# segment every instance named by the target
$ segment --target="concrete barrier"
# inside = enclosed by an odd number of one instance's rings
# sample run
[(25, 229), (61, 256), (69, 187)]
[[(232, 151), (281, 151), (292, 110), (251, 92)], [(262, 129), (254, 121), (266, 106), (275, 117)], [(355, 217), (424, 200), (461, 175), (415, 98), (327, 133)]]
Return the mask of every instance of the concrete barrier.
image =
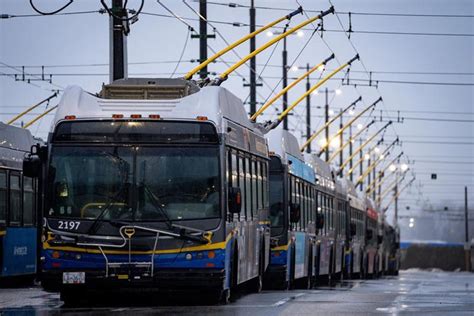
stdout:
[(459, 243), (424, 243), (402, 242), (401, 245), (401, 269), (418, 268), (425, 269), (436, 268), (448, 271), (452, 271), (457, 269), (464, 270), (465, 268), (465, 262), (464, 245)]

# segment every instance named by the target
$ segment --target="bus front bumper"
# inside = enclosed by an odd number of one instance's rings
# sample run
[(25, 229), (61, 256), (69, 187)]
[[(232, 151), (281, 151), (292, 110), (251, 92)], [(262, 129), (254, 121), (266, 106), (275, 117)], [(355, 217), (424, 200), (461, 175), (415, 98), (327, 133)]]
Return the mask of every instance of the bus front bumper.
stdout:
[[(144, 288), (162, 291), (183, 291), (210, 290), (223, 288), (225, 279), (225, 269), (161, 269), (154, 272), (153, 276), (136, 273), (130, 270), (130, 273), (124, 272), (106, 277), (104, 271), (80, 271), (76, 270), (72, 271), (42, 271), (40, 279), (45, 290), (54, 291), (59, 291), (64, 288), (70, 288), (105, 289), (120, 290), (118, 289)], [(85, 272), (85, 279), (84, 283), (70, 284), (63, 284), (63, 274), (69, 272)]]

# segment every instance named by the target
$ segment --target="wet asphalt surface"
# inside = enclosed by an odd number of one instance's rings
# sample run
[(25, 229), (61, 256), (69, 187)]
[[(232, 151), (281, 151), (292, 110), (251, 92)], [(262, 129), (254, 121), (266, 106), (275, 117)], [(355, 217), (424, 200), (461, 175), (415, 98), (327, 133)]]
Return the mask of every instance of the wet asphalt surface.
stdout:
[(264, 291), (258, 294), (249, 294), (242, 291), (234, 301), (227, 305), (213, 305), (204, 301), (197, 295), (159, 297), (140, 294), (124, 294), (116, 296), (105, 302), (85, 303), (77, 307), (67, 307), (61, 302), (58, 294), (43, 292), (39, 286), (0, 288), (0, 315), (20, 314), (25, 315), (67, 314), (72, 315), (100, 315), (111, 313), (125, 315), (149, 315), (153, 314), (174, 315), (308, 315), (375, 314), (474, 315), (474, 273), (458, 272), (434, 272), (414, 270), (402, 271), (398, 277), (386, 277), (374, 280), (362, 280), (346, 281), (331, 287), (323, 286), (310, 290), (276, 291)]

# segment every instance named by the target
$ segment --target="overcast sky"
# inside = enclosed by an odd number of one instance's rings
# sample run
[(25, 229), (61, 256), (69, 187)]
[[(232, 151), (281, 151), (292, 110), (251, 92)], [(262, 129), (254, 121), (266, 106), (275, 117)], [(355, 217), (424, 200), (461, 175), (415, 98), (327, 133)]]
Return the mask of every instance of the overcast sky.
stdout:
[[(301, 51), (295, 65), (316, 64), (335, 51), (337, 59), (327, 66), (332, 69), (354, 56), (356, 52), (343, 32), (333, 32), (348, 28), (349, 20), (346, 12), (352, 12), (352, 43), (360, 54), (366, 69), (374, 72), (373, 80), (413, 82), (473, 83), (474, 63), (474, 17), (424, 17), (363, 15), (358, 13), (392, 13), (462, 15), (474, 16), (474, 3), (468, 0), (450, 1), (376, 0), (349, 1), (333, 0), (336, 11), (343, 12), (337, 16), (331, 15), (325, 18), (323, 40), (318, 32), (310, 41), (312, 25), (300, 36), (290, 36), (287, 41), (290, 65)], [(341, 89), (341, 95), (330, 94), (330, 107), (335, 111), (346, 106), (362, 94), (366, 106), (382, 95), (384, 100), (373, 114), (385, 121), (399, 113), (406, 120), (389, 128), (385, 135), (386, 143), (390, 143), (398, 134), (403, 142), (403, 148), (393, 152), (393, 157), (402, 149), (414, 163), (409, 166), (416, 174), (417, 186), (402, 197), (400, 206), (403, 211), (409, 205), (412, 212), (427, 204), (420, 200), (425, 197), (434, 208), (463, 204), (463, 185), (468, 185), (472, 193), (474, 178), (474, 127), (473, 85), (435, 85), (380, 82), (378, 88), (342, 86), (340, 81), (332, 80), (326, 85), (330, 90)], [(50, 95), (52, 89), (61, 89), (69, 85), (79, 85), (91, 92), (99, 91), (103, 82), (108, 83), (109, 35), (109, 20), (107, 14), (91, 14), (20, 17), (0, 20), (0, 84), (0, 120), (5, 121), (30, 105)], [(189, 62), (199, 57), (198, 40), (185, 38), (189, 35), (186, 25), (174, 18), (151, 16), (144, 13), (170, 14), (155, 1), (147, 0), (138, 22), (132, 25), (128, 40), (129, 76), (169, 77), (177, 65), (177, 61), (186, 42), (183, 58), (174, 76), (179, 76), (197, 64)], [(281, 43), (272, 53), (272, 48), (259, 55), (257, 71), (262, 73), (264, 84), (258, 88), (258, 101), (262, 102), (270, 96), (281, 75)], [(248, 9), (208, 4), (208, 19), (214, 21), (249, 23)], [(248, 32), (248, 28), (215, 23), (218, 33), (215, 39), (209, 39), (209, 46), (216, 50), (226, 46), (219, 33), (228, 41), (236, 40)], [(26, 73), (39, 74), (43, 64), (46, 74), (53, 74), (53, 85), (38, 80), (29, 85), (4, 74), (20, 74), (19, 68), (8, 68), (4, 64), (17, 67), (26, 66)], [(1, 0), (0, 13), (14, 15), (35, 14), (27, 0)], [(302, 103), (290, 119), (290, 128), (302, 140), (305, 133), (305, 107)], [(160, 0), (176, 14), (185, 18), (196, 18), (195, 14), (179, 0)], [(100, 10), (100, 1), (83, 0), (74, 2), (63, 13)], [(243, 87), (241, 77), (235, 75), (222, 85), (245, 100), (250, 89)], [(323, 110), (316, 107), (324, 104), (324, 96), (320, 94), (312, 98), (313, 106), (312, 129), (316, 130), (322, 123)], [(257, 9), (257, 24), (265, 24), (287, 13), (287, 10)], [(296, 0), (255, 0), (257, 6), (296, 9), (298, 5)], [(329, 1), (299, 0), (305, 10), (326, 10), (330, 5)], [(34, 135), (45, 137), (50, 126), (51, 114), (30, 129)], [(34, 0), (35, 5), (44, 10), (53, 10), (68, 1)], [(355, 62), (351, 69), (350, 79), (368, 79), (361, 63)], [(357, 31), (446, 34), (442, 36), (359, 33)], [(290, 103), (304, 92), (304, 84), (293, 89), (289, 95)], [(219, 62), (211, 65), (209, 71), (220, 73), (226, 69), (226, 64)], [(248, 43), (235, 50), (241, 57), (248, 53)], [(237, 72), (248, 79), (249, 69), (243, 65)], [(232, 52), (222, 58), (226, 61), (235, 61), (239, 58)], [(292, 20), (290, 27), (304, 20), (306, 16), (298, 15)], [(263, 34), (257, 38), (257, 47), (270, 38)], [(370, 135), (386, 122), (378, 122), (365, 137)], [(129, 6), (136, 9), (140, 1), (129, 0)], [(291, 77), (301, 75), (302, 70), (288, 72)], [(231, 1), (248, 6), (249, 0)], [(430, 179), (431, 172), (439, 174), (436, 181)], [(198, 31), (198, 22), (190, 20), (190, 24)], [(198, 10), (198, 3), (188, 0), (191, 6)], [(264, 119), (273, 118), (276, 110), (270, 112)], [(230, 1), (214, 0), (213, 2), (226, 3)], [(311, 81), (317, 83), (316, 74)], [(263, 71), (263, 66), (268, 60), (268, 65)], [(56, 98), (50, 106), (58, 103)], [(25, 122), (33, 117), (27, 115)], [(465, 36), (446, 36), (454, 34)]]

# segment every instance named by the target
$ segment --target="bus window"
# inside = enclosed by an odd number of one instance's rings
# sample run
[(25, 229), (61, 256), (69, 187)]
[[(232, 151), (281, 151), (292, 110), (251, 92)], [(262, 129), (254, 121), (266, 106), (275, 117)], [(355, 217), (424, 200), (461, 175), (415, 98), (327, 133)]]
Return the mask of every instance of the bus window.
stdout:
[(6, 171), (2, 170), (0, 170), (0, 224), (4, 224), (6, 220), (7, 200), (7, 182)]
[(261, 208), (265, 208), (265, 181), (263, 173), (263, 163), (262, 161), (258, 161), (258, 165), (259, 173), (258, 171), (259, 180), (260, 196), (259, 203)]
[(21, 211), (21, 193), (20, 180), (20, 176), (16, 174), (10, 174), (10, 194), (9, 221), (10, 225), (16, 225), (16, 226), (20, 225), (21, 217), (20, 219)]
[(256, 184), (257, 200), (257, 209), (261, 209), (263, 207), (262, 198), (262, 180), (260, 172), (261, 172), (260, 165), (260, 161), (254, 161), (255, 168), (254, 169), (256, 177), (256, 181), (257, 185)]
[(245, 218), (246, 220), (250, 218), (251, 216), (252, 202), (251, 181), (250, 165), (248, 156), (245, 159), (245, 175), (246, 195), (246, 209)]
[(231, 156), (231, 164), (232, 164), (231, 168), (232, 174), (231, 173), (232, 179), (232, 186), (238, 186), (238, 182), (237, 165), (237, 159), (235, 151), (232, 151)]
[(239, 172), (239, 185), (241, 192), (241, 200), (242, 204), (241, 209), (241, 214), (246, 214), (246, 196), (245, 185), (244, 178), (245, 180), (244, 166), (244, 162), (243, 157), (239, 155), (238, 159), (239, 161), (239, 166), (238, 164)]
[(258, 206), (257, 203), (257, 184), (256, 165), (256, 161), (254, 160), (250, 160), (251, 164), (251, 170), (250, 172), (252, 176), (252, 205), (250, 218), (253, 219), (253, 218), (257, 213)]
[(23, 180), (24, 193), (23, 194), (23, 222), (24, 226), (33, 226), (34, 224), (34, 199), (33, 180), (32, 178), (24, 177)]
[(267, 165), (266, 163), (262, 161), (260, 167), (262, 171), (262, 192), (263, 192), (262, 196), (263, 202), (263, 206), (264, 208), (268, 208), (268, 186), (267, 169)]

